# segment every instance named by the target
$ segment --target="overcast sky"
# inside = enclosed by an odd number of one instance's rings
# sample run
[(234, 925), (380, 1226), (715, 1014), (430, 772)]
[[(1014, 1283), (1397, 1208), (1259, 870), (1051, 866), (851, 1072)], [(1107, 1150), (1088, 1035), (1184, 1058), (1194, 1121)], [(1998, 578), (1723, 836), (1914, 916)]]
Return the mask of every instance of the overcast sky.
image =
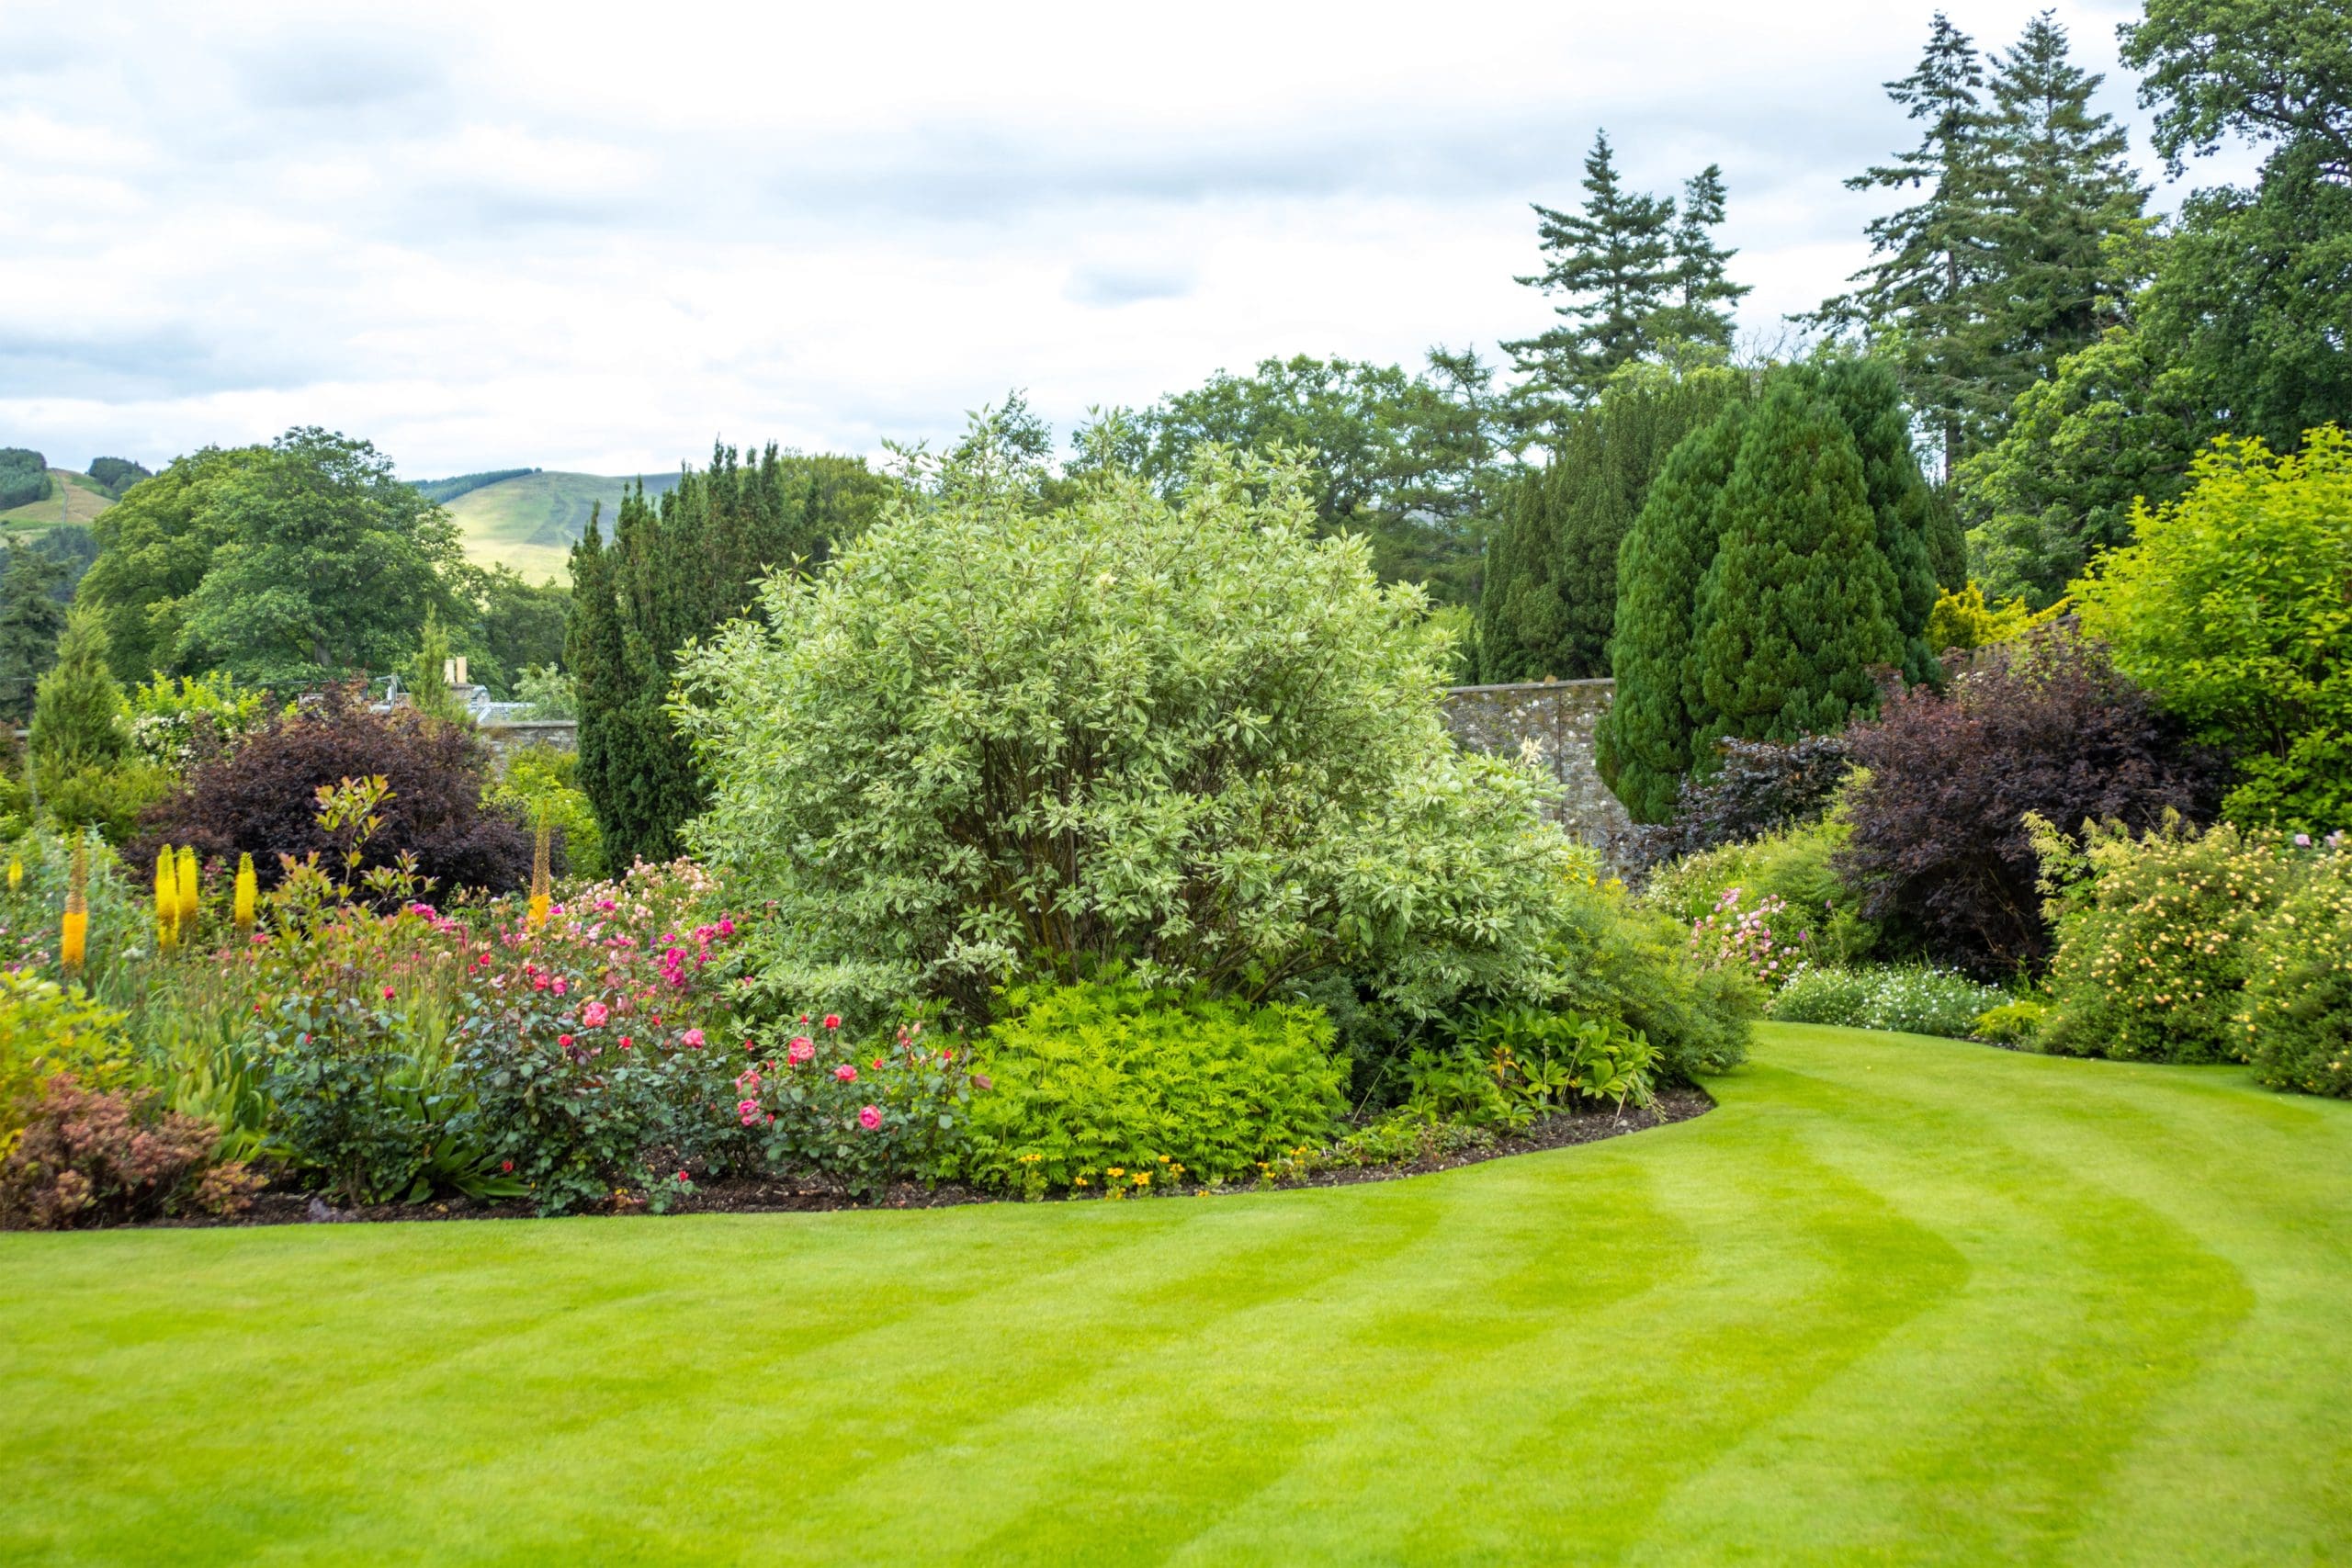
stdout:
[[(713, 438), (856, 452), (960, 429), (963, 412), (1017, 385), (1063, 430), (1091, 403), (1137, 402), (1280, 353), (1416, 362), (1430, 344), (1479, 347), (1542, 328), (1548, 307), (1512, 276), (1536, 267), (1529, 201), (1574, 205), (1584, 149), (1605, 125), (1632, 183), (1667, 194), (1709, 161), (1724, 165), (1747, 332), (1770, 335), (1867, 259), (1861, 225), (1882, 205), (1839, 181), (1915, 139), (1879, 84), (1913, 67), (1934, 6), (1907, 0), (1651, 0), (1645, 4), (1068, 6), (558, 5), (105, 4), (0, 0), (0, 445), (31, 445), (75, 468), (102, 452), (148, 461), (314, 423), (372, 438), (412, 478), (516, 465), (636, 473), (705, 456)], [(2143, 130), (2113, 31), (2136, 6), (2059, 4), (2083, 64), (2108, 73), (2105, 105)], [(1984, 46), (2005, 47), (2038, 6), (2031, 0), (1952, 0), (1942, 8)]]

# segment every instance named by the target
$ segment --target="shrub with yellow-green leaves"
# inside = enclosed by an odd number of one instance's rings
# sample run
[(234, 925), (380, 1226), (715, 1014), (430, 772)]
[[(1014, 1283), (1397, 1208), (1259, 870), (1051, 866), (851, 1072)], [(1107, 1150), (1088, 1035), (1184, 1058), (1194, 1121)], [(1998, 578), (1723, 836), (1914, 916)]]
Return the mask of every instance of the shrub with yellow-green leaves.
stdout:
[(2245, 1060), (2250, 1046), (2242, 1018), (2255, 931), (2295, 892), (2302, 867), (2285, 835), (2221, 825), (2200, 833), (2174, 818), (2142, 837), (2118, 827), (2089, 825), (2079, 846), (2040, 821), (2034, 825), (2059, 945), (2049, 980), (2053, 1002), (2038, 1037), (2043, 1048), (2058, 1054), (2181, 1063)]

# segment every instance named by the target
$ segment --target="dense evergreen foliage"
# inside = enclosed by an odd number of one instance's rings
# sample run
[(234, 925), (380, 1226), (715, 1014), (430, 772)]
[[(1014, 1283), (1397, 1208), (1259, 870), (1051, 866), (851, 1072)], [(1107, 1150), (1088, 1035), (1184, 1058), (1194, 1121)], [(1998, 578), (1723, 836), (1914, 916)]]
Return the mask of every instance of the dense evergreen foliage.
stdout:
[(1618, 553), (1668, 456), (1686, 434), (1713, 420), (1727, 401), (1745, 395), (1748, 378), (1723, 369), (1698, 369), (1680, 375), (1645, 365), (1623, 370), (1592, 405), (1571, 416), (1548, 464), (1516, 481), (1489, 540), (1477, 619), (1478, 680), (1492, 682), (1609, 674), (1608, 647), (1617, 611)]
[(52, 557), (22, 544), (10, 544), (0, 557), (0, 722), (21, 723), (30, 715), (37, 682), (55, 664), (59, 637), (65, 627), (66, 611), (55, 594), (67, 575), (62, 566)]
[(119, 500), (135, 484), (153, 476), (152, 471), (133, 460), (113, 457), (99, 457), (92, 460), (86, 471), (89, 477), (102, 486), (110, 495)]
[(1756, 411), (1734, 402), (1673, 452), (1622, 547), (1610, 668), (1617, 682), (1614, 704), (1597, 734), (1600, 768), (1637, 821), (1666, 821), (1686, 775), (1712, 766), (1713, 740), (1731, 737), (1787, 742), (1835, 729), (1873, 705), (1879, 669), (1931, 682), (1939, 672), (1925, 638), (1942, 572), (1958, 570), (1957, 530), (1918, 471), (1894, 374), (1875, 362), (1833, 355), (1772, 372)]
[(790, 573), (825, 561), (836, 545), (858, 535), (875, 517), (888, 485), (856, 458), (784, 456), (773, 446), (749, 462), (721, 445), (707, 468), (686, 474), (671, 491), (649, 499), (641, 483), (626, 495), (608, 543), (595, 520), (572, 554), (572, 589), (564, 653), (580, 704), (579, 785), (594, 804), (611, 864), (676, 853), (679, 829), (700, 807), (704, 786), (665, 710), (681, 649), (752, 608), (760, 581), (773, 570)]
[(46, 458), (41, 453), (26, 448), (0, 447), (0, 509), (8, 509), (44, 500), (51, 494), (51, 481), (48, 474)]
[(1565, 299), (1553, 309), (1563, 321), (1534, 337), (1503, 344), (1526, 380), (1517, 391), (1513, 420), (1522, 430), (1559, 435), (1570, 412), (1595, 397), (1620, 368), (1648, 355), (1727, 350), (1731, 336), (1730, 309), (1749, 290), (1728, 280), (1727, 266), (1735, 252), (1717, 247), (1712, 234), (1724, 219), (1725, 193), (1719, 168), (1713, 164), (1687, 183), (1681, 203), (1625, 189), (1606, 131), (1601, 131), (1585, 159), (1585, 203), (1570, 213), (1535, 204), (1544, 268), (1518, 281)]
[(124, 695), (108, 667), (106, 631), (96, 615), (79, 607), (69, 612), (53, 666), (40, 678), (30, 726), (30, 751), (34, 766), (47, 775), (118, 761), (129, 753), (130, 742), (123, 725)]

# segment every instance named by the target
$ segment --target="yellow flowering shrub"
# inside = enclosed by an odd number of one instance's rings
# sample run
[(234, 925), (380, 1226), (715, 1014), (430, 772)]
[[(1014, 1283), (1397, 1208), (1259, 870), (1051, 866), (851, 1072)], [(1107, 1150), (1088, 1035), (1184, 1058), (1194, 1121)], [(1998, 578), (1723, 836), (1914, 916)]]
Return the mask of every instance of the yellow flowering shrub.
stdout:
[(2185, 1063), (2245, 1060), (2249, 1044), (2242, 1021), (2253, 932), (2294, 890), (2300, 872), (2291, 843), (2280, 834), (2219, 825), (2202, 832), (2170, 816), (2162, 826), (2140, 837), (2120, 827), (2090, 825), (2079, 847), (2042, 822), (2033, 824), (2059, 944), (2050, 977), (2052, 1006), (2038, 1036), (2042, 1047), (2057, 1054)]
[(2352, 856), (2335, 847), (2316, 856), (2302, 886), (2256, 929), (2243, 1026), (2257, 1079), (2273, 1088), (2352, 1099)]

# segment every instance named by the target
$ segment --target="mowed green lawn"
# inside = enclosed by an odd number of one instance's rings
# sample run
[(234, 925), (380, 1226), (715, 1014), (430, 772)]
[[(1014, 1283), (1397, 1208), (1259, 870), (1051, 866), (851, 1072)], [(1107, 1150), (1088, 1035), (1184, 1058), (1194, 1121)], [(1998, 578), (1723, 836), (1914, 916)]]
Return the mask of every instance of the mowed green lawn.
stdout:
[(1539, 1562), (2313, 1562), (2352, 1557), (2352, 1106), (2265, 1094), (2235, 1072), (2059, 1061), (1909, 1037), (1769, 1027), (1750, 1066), (1714, 1084), (1721, 1110), (1671, 1129), (1403, 1182), (1234, 1198), (865, 1213), (0, 1237), (0, 1559), (59, 1563)]

